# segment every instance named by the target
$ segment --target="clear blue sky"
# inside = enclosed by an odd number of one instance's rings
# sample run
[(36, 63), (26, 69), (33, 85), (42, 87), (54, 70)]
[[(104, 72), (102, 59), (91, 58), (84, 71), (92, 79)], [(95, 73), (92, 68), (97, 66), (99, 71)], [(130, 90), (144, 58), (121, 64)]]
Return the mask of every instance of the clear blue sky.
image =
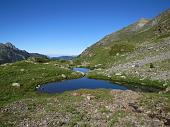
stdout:
[(4, 42), (8, 41), (13, 43), (18, 48), (26, 50), (30, 52), (36, 52), (51, 55), (76, 55), (82, 52), (86, 48), (102, 38), (102, 37), (138, 20), (141, 18), (151, 18), (157, 15), (161, 12), (169, 8), (170, 8), (170, 0), (0, 0), (0, 42)]

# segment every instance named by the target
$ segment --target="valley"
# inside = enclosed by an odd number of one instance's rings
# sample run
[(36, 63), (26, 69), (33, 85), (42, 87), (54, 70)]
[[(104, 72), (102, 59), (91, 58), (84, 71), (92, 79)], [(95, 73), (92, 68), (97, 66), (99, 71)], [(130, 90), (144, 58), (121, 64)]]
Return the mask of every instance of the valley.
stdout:
[(85, 50), (79, 56), (73, 57), (65, 56), (51, 59), (44, 55), (33, 53), (29, 53), (23, 50), (20, 50), (10, 43), (0, 44), (0, 126), (5, 127), (51, 127), (55, 126), (68, 127), (166, 127), (170, 126), (170, 40), (170, 10), (166, 10), (153, 19), (142, 19), (118, 31), (106, 36), (102, 39)]

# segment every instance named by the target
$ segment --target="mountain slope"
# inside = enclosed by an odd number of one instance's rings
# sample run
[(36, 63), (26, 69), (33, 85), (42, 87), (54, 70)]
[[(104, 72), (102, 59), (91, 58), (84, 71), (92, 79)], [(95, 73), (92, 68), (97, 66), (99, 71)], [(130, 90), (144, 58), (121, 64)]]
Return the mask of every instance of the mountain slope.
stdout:
[[(146, 44), (144, 43), (153, 43), (160, 42), (165, 38), (170, 36), (170, 10), (168, 10), (151, 20), (143, 19), (133, 24), (126, 27), (121, 30), (111, 34), (105, 37), (98, 42), (93, 45), (85, 50), (80, 56), (79, 59), (83, 60), (87, 63), (88, 62), (93, 66), (100, 63), (104, 65), (106, 65), (114, 62), (121, 58), (120, 56), (132, 52), (137, 49), (140, 48)], [(119, 56), (117, 57), (114, 56)]]
[(35, 53), (29, 53), (24, 50), (20, 50), (10, 43), (9, 42), (5, 44), (1, 43), (0, 44), (0, 64), (13, 62), (23, 60), (28, 58), (29, 57), (41, 57), (46, 58), (46, 56), (44, 55), (39, 54)]
[[(146, 79), (164, 81), (161, 83), (165, 84), (170, 81), (170, 70), (169, 66), (170, 62), (170, 9), (150, 20), (144, 19), (139, 20), (139, 21), (120, 30), (105, 37), (98, 42), (93, 45), (85, 50), (77, 59), (77, 61), (80, 61), (83, 66), (88, 66), (94, 68), (99, 68), (93, 72), (113, 79), (114, 80), (119, 78), (125, 81), (129, 80), (128, 78), (129, 76), (131, 81), (138, 77), (138, 80), (142, 80)], [(94, 74), (90, 75), (94, 78)], [(133, 79), (130, 77), (135, 77)], [(102, 76), (97, 76), (100, 77)]]

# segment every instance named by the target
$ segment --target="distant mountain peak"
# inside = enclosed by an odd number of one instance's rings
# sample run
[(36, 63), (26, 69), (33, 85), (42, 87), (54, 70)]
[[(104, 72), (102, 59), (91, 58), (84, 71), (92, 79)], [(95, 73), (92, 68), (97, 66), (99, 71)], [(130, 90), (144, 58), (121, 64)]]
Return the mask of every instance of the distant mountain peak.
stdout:
[(149, 22), (150, 20), (145, 18), (141, 18), (137, 23), (137, 25), (142, 27), (143, 26)]
[(138, 22), (142, 22), (146, 23), (150, 21), (150, 19), (144, 18), (140, 18)]
[(21, 50), (15, 47), (12, 43), (8, 42), (4, 44), (2, 43), (0, 43), (0, 64), (13, 62), (23, 60), (28, 58), (29, 57), (36, 57), (47, 58), (47, 56), (41, 54), (35, 53), (28, 53), (27, 51), (23, 50)]
[(145, 18), (142, 18), (140, 19), (135, 23), (133, 28), (131, 29), (135, 31), (138, 30), (148, 23), (150, 20)]

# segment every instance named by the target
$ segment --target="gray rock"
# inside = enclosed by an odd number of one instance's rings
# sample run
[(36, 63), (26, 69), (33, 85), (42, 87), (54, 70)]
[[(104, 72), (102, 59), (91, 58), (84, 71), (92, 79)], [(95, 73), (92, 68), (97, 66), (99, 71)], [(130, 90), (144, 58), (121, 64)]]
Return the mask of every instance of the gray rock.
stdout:
[(167, 87), (165, 91), (166, 93), (170, 93), (170, 87)]

